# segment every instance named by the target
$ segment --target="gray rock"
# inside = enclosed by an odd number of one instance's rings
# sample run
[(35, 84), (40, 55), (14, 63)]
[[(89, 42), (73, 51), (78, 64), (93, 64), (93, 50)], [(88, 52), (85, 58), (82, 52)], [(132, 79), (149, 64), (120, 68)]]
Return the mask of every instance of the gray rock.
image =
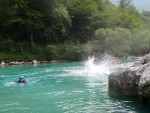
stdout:
[(108, 82), (109, 82), (108, 85), (109, 83), (108, 89), (109, 87), (109, 93), (110, 95), (114, 95), (118, 96), (116, 95), (127, 96), (134, 96), (139, 94), (138, 86), (140, 78), (141, 77), (143, 72), (146, 65), (142, 65), (142, 66), (135, 67), (131, 67), (117, 70), (117, 71), (109, 75)]
[(34, 64), (38, 64), (38, 61), (37, 60), (33, 60), (32, 63)]
[(3, 61), (2, 60), (1, 65), (5, 65), (5, 62)]
[(138, 57), (138, 58), (134, 64), (133, 66), (138, 66), (146, 64), (150, 61), (150, 54), (148, 54), (142, 57)]
[(20, 62), (17, 61), (13, 62), (9, 62), (9, 65), (20, 65), (24, 62)]
[(150, 62), (147, 67), (146, 66), (144, 71), (145, 72), (143, 72), (139, 82), (139, 94), (143, 97), (147, 98), (147, 99), (150, 103)]
[(150, 54), (148, 54), (142, 57), (139, 57), (137, 61), (132, 66), (127, 68), (121, 69), (116, 70), (116, 71), (109, 75), (108, 82), (109, 94), (119, 96), (117, 95), (126, 96), (137, 96), (141, 97), (142, 101), (149, 103), (150, 103)]
[(143, 57), (149, 62), (150, 60), (150, 54), (148, 54)]

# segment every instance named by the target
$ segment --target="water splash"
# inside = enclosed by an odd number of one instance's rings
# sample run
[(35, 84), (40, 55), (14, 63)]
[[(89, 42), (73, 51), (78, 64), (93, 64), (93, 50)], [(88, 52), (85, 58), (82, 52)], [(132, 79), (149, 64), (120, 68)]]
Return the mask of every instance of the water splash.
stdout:
[(116, 69), (121, 68), (125, 68), (133, 65), (134, 62), (123, 62), (117, 58), (112, 56), (113, 55), (105, 54), (104, 55), (98, 56), (97, 57), (93, 56), (88, 57), (88, 59), (85, 63), (85, 72), (87, 72), (89, 76), (104, 75), (108, 75), (116, 70)]
[(104, 75), (108, 74), (106, 75), (110, 74), (110, 72), (109, 67), (110, 63), (108, 59), (104, 60), (103, 60), (100, 62), (95, 62), (95, 58), (96, 59), (93, 55), (93, 57), (89, 57), (87, 62), (85, 64), (85, 69), (88, 74), (88, 75), (93, 76), (99, 74)]
[[(106, 54), (100, 57), (98, 57), (92, 56), (93, 57), (88, 57), (88, 59), (84, 64), (83, 66), (79, 67), (72, 67), (74, 68), (70, 67), (63, 70), (67, 73), (71, 73), (71, 75), (76, 76), (89, 76), (98, 77), (99, 75), (103, 76), (108, 75), (111, 73), (110, 69), (111, 71), (110, 67), (112, 68), (111, 66), (115, 64), (112, 64), (112, 58), (114, 58), (110, 55)], [(64, 75), (67, 76), (67, 74)]]

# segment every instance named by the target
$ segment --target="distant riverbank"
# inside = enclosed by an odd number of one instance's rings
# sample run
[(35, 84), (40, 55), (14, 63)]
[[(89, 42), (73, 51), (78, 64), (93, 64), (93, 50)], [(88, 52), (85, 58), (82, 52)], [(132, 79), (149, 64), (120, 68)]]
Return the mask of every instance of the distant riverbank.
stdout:
[(44, 64), (57, 63), (61, 63), (68, 62), (72, 62), (74, 61), (64, 60), (54, 60), (48, 61), (44, 60), (46, 61), (40, 61), (35, 60), (31, 61), (26, 61), (28, 62), (22, 61), (17, 61), (7, 62), (1, 61), (0, 66), (0, 67), (4, 67), (10, 65), (27, 65), (25, 64), (32, 65)]
[(72, 61), (79, 61), (81, 58), (81, 56), (80, 56), (83, 52), (83, 46), (81, 45), (77, 45), (67, 44), (65, 45), (52, 45), (44, 46), (39, 46), (32, 48), (28, 50), (26, 49), (23, 51), (0, 51), (0, 64), (3, 61), (8, 64), (22, 64), (26, 63), (27, 64), (32, 64), (33, 59), (38, 61), (38, 63), (57, 62)]

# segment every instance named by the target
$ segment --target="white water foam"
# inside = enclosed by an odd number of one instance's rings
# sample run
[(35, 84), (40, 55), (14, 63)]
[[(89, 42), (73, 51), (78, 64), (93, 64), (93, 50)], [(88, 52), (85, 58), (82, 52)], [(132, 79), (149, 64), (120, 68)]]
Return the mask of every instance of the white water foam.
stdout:
[(110, 69), (110, 64), (111, 64), (110, 60), (107, 58), (103, 59), (101, 62), (97, 63), (95, 63), (95, 57), (89, 57), (89, 59), (85, 62), (83, 66), (77, 67), (68, 67), (63, 70), (65, 73), (64, 72), (62, 76), (89, 76), (98, 77), (99, 75), (103, 76), (108, 75), (111, 73), (109, 67)]
[(94, 57), (89, 57), (87, 61), (85, 63), (85, 70), (88, 74), (89, 76), (104, 75), (108, 75), (116, 70), (116, 69), (121, 68), (125, 68), (133, 65), (134, 62), (131, 62), (121, 63), (117, 58), (113, 57), (112, 56), (107, 54), (108, 55), (104, 55), (98, 62), (96, 60), (97, 58), (93, 56)]
[(110, 74), (109, 65), (111, 64), (107, 61), (103, 61), (97, 64), (94, 62), (95, 58), (96, 57), (89, 57), (88, 61), (85, 63), (85, 69), (89, 76), (93, 76), (98, 74), (102, 75), (106, 75)]
[[(82, 64), (84, 65), (79, 66), (75, 66), (62, 68), (58, 69), (49, 69), (43, 70), (45, 71), (43, 72), (48, 74), (47, 76), (55, 76), (55, 73), (54, 73), (56, 70), (60, 72), (56, 74), (59, 74), (59, 76), (82, 76), (89, 77), (91, 78), (89, 79), (93, 79), (91, 77), (97, 78), (99, 78), (100, 75), (101, 77), (100, 76), (101, 80), (103, 78), (102, 76), (106, 76), (113, 72), (114, 71), (118, 68), (125, 67), (131, 63), (127, 63), (123, 64), (125, 63), (122, 64), (117, 62), (118, 63), (114, 63), (112, 62), (114, 57), (113, 57), (110, 55), (106, 54), (105, 56), (104, 54), (98, 62), (96, 62), (96, 57), (92, 56), (94, 57), (89, 57), (87, 61)], [(118, 60), (117, 57), (116, 59)], [(48, 73), (52, 73), (50, 74)]]
[(7, 82), (6, 81), (5, 86), (11, 86), (16, 85), (16, 82)]

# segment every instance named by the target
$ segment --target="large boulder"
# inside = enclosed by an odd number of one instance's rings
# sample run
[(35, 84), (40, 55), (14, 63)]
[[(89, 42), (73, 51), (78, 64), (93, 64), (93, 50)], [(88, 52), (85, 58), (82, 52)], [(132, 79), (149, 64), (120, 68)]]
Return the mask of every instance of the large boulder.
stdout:
[(143, 71), (144, 71), (144, 67), (147, 65), (143, 65), (143, 66), (134, 67), (119, 69), (116, 71), (110, 74), (108, 79), (109, 83), (108, 82), (109, 87), (108, 85), (109, 90), (109, 94), (117, 96), (117, 95), (122, 96), (131, 96), (138, 95), (138, 84)]
[(150, 103), (150, 62), (147, 67), (146, 66), (144, 71), (145, 72), (143, 72), (139, 82), (139, 93), (142, 97), (142, 98), (146, 99), (146, 101)]
[(109, 75), (108, 82), (109, 94), (117, 96), (137, 96), (141, 97), (141, 99), (145, 102), (150, 103), (150, 54), (148, 54), (142, 57), (138, 57), (140, 58), (131, 66), (127, 68), (119, 69)]

